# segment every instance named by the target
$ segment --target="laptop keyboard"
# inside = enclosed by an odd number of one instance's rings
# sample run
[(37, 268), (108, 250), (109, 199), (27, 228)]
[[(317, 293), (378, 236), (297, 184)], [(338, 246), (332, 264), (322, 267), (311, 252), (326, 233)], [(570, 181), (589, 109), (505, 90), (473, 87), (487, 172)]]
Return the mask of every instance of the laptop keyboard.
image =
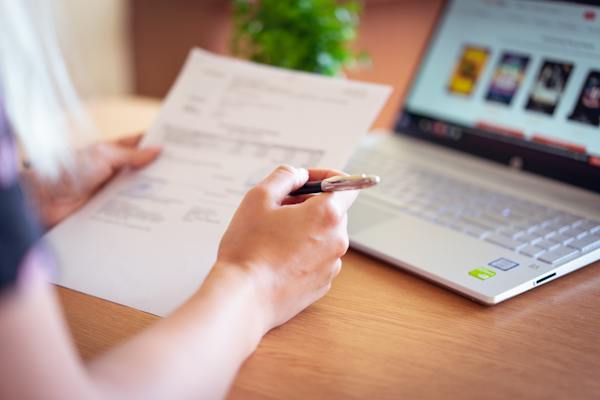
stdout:
[(493, 191), (437, 172), (414, 165), (409, 165), (399, 160), (371, 151), (357, 151), (351, 161), (348, 168), (351, 173), (367, 172), (381, 174), (382, 182), (370, 191), (391, 200), (390, 205), (399, 211), (469, 235), (552, 265), (562, 264), (600, 247), (600, 222), (502, 193)]

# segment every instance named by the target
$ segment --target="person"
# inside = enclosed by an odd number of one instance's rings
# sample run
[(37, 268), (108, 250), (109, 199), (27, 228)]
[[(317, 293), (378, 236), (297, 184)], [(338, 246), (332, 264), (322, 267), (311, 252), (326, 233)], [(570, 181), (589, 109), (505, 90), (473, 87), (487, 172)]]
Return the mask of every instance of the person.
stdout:
[[(94, 144), (76, 152), (69, 152), (65, 131), (86, 125), (85, 115), (66, 78), (64, 66), (57, 57), (56, 39), (44, 17), (44, 0), (0, 1), (0, 399), (148, 399), (221, 398), (225, 396), (239, 368), (268, 331), (284, 323), (326, 294), (341, 269), (341, 258), (348, 248), (347, 211), (355, 199), (356, 192), (337, 192), (291, 199), (288, 194), (306, 182), (335, 175), (338, 171), (280, 166), (245, 195), (221, 240), (216, 261), (207, 277), (192, 297), (168, 317), (160, 320), (146, 330), (87, 363), (80, 359), (70, 337), (55, 294), (47, 278), (61, 269), (41, 238), (43, 231), (59, 223), (82, 206), (119, 171), (129, 168), (142, 168), (160, 156), (160, 148), (139, 148), (140, 136)], [(21, 166), (18, 145), (23, 149), (27, 162)]]

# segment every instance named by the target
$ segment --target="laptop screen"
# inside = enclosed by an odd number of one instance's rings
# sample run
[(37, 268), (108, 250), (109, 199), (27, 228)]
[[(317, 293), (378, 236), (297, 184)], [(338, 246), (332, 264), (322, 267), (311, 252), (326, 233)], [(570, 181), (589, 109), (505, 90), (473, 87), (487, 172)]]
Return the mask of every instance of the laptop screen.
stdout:
[(564, 1), (480, 0), (451, 0), (445, 7), (407, 98), (402, 115), (397, 122), (397, 130), (490, 158), (595, 190), (600, 186), (600, 6)]

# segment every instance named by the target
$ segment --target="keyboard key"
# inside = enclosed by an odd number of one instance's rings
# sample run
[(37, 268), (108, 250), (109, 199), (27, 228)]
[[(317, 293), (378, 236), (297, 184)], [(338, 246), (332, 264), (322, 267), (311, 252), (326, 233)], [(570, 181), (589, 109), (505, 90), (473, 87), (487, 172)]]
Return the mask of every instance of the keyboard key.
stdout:
[(585, 252), (592, 250), (596, 248), (600, 247), (600, 234), (593, 234), (584, 237), (580, 239), (575, 240), (568, 244), (569, 247), (580, 250), (580, 251)]
[(564, 246), (561, 246), (545, 253), (539, 257), (539, 260), (551, 264), (557, 264), (568, 260), (579, 254), (579, 251), (576, 249)]
[(515, 238), (523, 235), (524, 234), (523, 230), (513, 227), (509, 227), (501, 229), (499, 233), (503, 235), (511, 238)]
[(576, 239), (574, 238), (569, 235), (565, 233), (560, 233), (558, 234), (553, 236), (548, 240), (558, 243), (563, 244), (567, 244)]
[(527, 218), (525, 215), (517, 213), (512, 213), (510, 214), (505, 216), (505, 220), (509, 223), (513, 224), (521, 222), (527, 219)]
[(581, 228), (578, 226), (579, 227), (572, 228), (569, 230), (565, 231), (565, 233), (569, 235), (578, 239), (583, 237), (587, 235), (588, 233), (589, 232), (585, 229)]
[(518, 237), (519, 241), (526, 242), (533, 244), (534, 244), (538, 241), (542, 240), (542, 238), (536, 234), (534, 233), (528, 233)]
[(545, 226), (547, 227), (538, 228), (540, 229), (535, 230), (535, 233), (541, 237), (549, 238), (556, 234), (557, 232), (549, 226)]
[(540, 227), (544, 227), (551, 223), (554, 219), (554, 216), (549, 214), (545, 214), (536, 216), (528, 219), (532, 222), (532, 225), (539, 225)]
[(512, 250), (517, 250), (527, 245), (525, 243), (497, 234), (491, 234), (484, 239), (487, 241), (493, 243)]
[(482, 215), (482, 218), (486, 219), (487, 221), (492, 222), (499, 225), (504, 224), (508, 222), (508, 219), (501, 214), (491, 212), (487, 212)]
[(524, 232), (530, 232), (532, 227), (532, 224), (528, 221), (521, 221), (521, 222), (513, 224), (513, 228), (520, 230)]
[(553, 242), (545, 239), (536, 243), (535, 245), (539, 247), (543, 248), (547, 250), (551, 250), (556, 248), (560, 246), (560, 244), (555, 242)]
[(565, 214), (560, 216), (559, 217), (559, 221), (567, 225), (573, 225), (579, 223), (582, 219), (583, 218), (570, 214)]
[(586, 220), (581, 223), (582, 224), (577, 225), (578, 228), (594, 232), (600, 229), (600, 224), (596, 221)]
[(569, 228), (570, 224), (564, 222), (559, 219), (549, 224), (546, 228), (552, 231), (561, 232)]
[(539, 229), (541, 229), (541, 226), (536, 223), (531, 221), (527, 221), (529, 225), (527, 226), (529, 226), (526, 230), (526, 232), (530, 233), (534, 233)]
[(494, 231), (496, 229), (497, 225), (498, 224), (493, 223), (481, 218), (475, 217), (464, 216), (463, 218), (462, 216), (463, 221), (471, 225), (476, 225), (480, 227), (490, 231)]
[(475, 237), (479, 238), (483, 238), (487, 235), (488, 235), (490, 231), (475, 225), (469, 225), (465, 224), (463, 231), (468, 234)]
[(546, 252), (546, 250), (538, 247), (536, 246), (528, 245), (524, 247), (523, 247), (519, 252), (525, 255), (536, 258), (538, 257), (545, 252)]

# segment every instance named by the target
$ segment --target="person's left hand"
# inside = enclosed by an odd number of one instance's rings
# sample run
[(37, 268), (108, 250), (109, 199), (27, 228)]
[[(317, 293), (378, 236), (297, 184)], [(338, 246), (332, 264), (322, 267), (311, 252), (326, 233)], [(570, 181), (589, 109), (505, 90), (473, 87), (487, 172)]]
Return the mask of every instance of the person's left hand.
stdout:
[(53, 227), (75, 211), (84, 204), (108, 181), (120, 170), (127, 167), (140, 168), (147, 165), (157, 158), (161, 150), (159, 147), (137, 148), (143, 135), (140, 134), (111, 142), (102, 142), (91, 145), (76, 152), (72, 167), (63, 171), (58, 179), (52, 180), (42, 177), (33, 169), (25, 169), (22, 173), (21, 180), (31, 200), (36, 207), (43, 224), (47, 229)]

